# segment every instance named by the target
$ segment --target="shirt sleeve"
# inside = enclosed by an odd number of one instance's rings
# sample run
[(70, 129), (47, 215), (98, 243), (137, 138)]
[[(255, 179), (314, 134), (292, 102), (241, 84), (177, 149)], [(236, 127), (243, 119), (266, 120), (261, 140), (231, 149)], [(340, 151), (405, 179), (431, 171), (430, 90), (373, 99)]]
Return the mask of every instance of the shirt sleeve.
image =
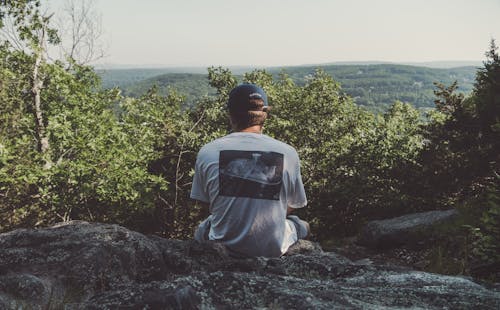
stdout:
[(192, 186), (190, 196), (190, 198), (204, 202), (209, 203), (209, 196), (206, 190), (207, 186), (206, 185), (206, 172), (203, 168), (202, 161), (199, 154), (198, 154), (195, 166), (195, 172), (193, 178)]
[(305, 191), (301, 176), (300, 169), (300, 162), (297, 154), (295, 151), (295, 159), (296, 157), (295, 166), (295, 170), (292, 176), (289, 198), (287, 202), (288, 207), (295, 208), (302, 208), (307, 204), (307, 200)]

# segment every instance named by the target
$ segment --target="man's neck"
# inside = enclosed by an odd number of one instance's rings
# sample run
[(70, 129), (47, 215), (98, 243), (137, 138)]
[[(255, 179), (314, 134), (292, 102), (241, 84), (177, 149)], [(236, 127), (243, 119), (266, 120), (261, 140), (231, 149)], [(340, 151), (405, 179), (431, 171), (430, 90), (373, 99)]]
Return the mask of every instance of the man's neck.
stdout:
[(237, 131), (239, 132), (254, 133), (262, 134), (262, 126), (258, 125), (255, 125), (250, 127)]

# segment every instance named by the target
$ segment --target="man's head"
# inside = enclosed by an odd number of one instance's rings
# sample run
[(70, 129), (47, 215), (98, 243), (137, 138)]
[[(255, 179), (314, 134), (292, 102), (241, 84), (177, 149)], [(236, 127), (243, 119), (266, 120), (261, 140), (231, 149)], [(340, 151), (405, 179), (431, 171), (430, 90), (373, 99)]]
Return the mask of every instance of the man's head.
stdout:
[(234, 130), (239, 131), (254, 126), (258, 126), (262, 127), (268, 115), (269, 106), (268, 108), (267, 96), (261, 88), (252, 84), (241, 84), (233, 89), (230, 93), (227, 105), (228, 108), (232, 126)]

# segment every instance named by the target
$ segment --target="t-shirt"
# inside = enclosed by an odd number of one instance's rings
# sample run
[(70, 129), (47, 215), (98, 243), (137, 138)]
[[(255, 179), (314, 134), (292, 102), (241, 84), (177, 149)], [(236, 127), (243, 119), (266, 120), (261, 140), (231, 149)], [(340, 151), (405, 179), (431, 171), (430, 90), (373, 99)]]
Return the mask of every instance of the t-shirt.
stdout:
[(287, 207), (296, 208), (304, 207), (307, 203), (300, 172), (299, 158), (295, 149), (289, 145), (263, 134), (236, 132), (208, 143), (198, 153), (190, 198), (210, 203), (210, 224), (209, 239), (221, 241), (233, 251), (250, 256), (279, 256), (285, 253), (290, 245), (297, 241), (296, 227), (286, 219)]

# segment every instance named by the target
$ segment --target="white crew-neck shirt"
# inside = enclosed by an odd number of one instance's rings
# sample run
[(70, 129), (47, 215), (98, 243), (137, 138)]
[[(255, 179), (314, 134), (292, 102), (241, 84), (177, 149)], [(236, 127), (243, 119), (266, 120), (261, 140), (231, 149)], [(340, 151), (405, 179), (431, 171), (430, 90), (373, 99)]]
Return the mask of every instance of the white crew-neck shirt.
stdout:
[(284, 254), (290, 246), (298, 240), (295, 226), (286, 219), (287, 207), (296, 208), (304, 207), (307, 203), (304, 187), (301, 179), (299, 158), (295, 149), (289, 145), (263, 134), (242, 132), (236, 132), (213, 141), (202, 147), (198, 153), (190, 198), (210, 204), (210, 224), (209, 239), (221, 241), (232, 250), (245, 255), (275, 257)]

